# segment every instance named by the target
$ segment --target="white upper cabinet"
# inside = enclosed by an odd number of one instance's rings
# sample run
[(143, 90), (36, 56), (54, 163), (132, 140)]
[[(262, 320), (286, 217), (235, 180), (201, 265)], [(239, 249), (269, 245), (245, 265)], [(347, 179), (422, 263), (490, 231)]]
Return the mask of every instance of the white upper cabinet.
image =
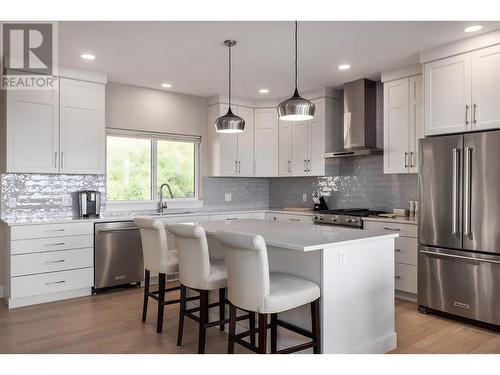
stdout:
[(464, 132), (470, 129), (471, 113), (471, 53), (464, 54), (425, 64), (424, 70), (425, 84), (425, 135), (429, 135)]
[(384, 173), (408, 173), (409, 144), (409, 99), (408, 78), (398, 80), (384, 83)]
[(278, 116), (276, 108), (255, 108), (255, 144), (254, 148), (255, 152), (255, 176), (268, 177), (278, 176)]
[(104, 174), (106, 161), (105, 150), (105, 88), (103, 84), (93, 83), (61, 78), (60, 83), (60, 169), (60, 173), (89, 174)]
[(419, 139), (423, 138), (423, 98), (422, 75), (418, 75), (407, 78), (404, 78), (384, 83), (384, 173), (418, 173), (418, 145)]
[(245, 128), (243, 133), (235, 133), (231, 134), (217, 133), (215, 129), (215, 121), (218, 117), (226, 114), (228, 109), (228, 105), (219, 103), (209, 106), (208, 117), (208, 128), (210, 176), (253, 176), (253, 159), (254, 129), (253, 108), (232, 105), (231, 108), (233, 113), (241, 117), (245, 120)]
[(71, 71), (83, 79), (95, 79), (97, 83), (58, 77), (54, 89), (21, 90), (9, 90), (1, 100), (6, 112), (5, 121), (2, 125), (2, 131), (6, 133), (0, 151), (3, 160), (2, 171), (9, 173), (56, 173), (79, 174), (105, 174), (105, 136), (105, 75), (73, 70)]
[(419, 173), (419, 140), (424, 138), (424, 110), (423, 87), (423, 80), (422, 75), (409, 77), (409, 151), (410, 155), (409, 162), (410, 173)]
[(480, 130), (496, 128), (500, 128), (500, 45), (491, 47), (472, 52), (472, 130)]
[(288, 176), (292, 174), (291, 164), (292, 152), (292, 147), (291, 132), (292, 122), (279, 120), (279, 176)]
[(9, 173), (57, 173), (59, 168), (58, 162), (59, 122), (59, 93), (57, 87), (53, 89), (27, 90), (8, 90), (6, 94), (7, 98), (6, 107), (7, 111), (6, 124), (6, 140), (5, 171)]
[(312, 120), (308, 121), (308, 146), (307, 171), (309, 175), (320, 176), (325, 175), (325, 160), (322, 155), (326, 152), (325, 148), (326, 144), (325, 139), (327, 135), (325, 130), (326, 126), (325, 113), (325, 99), (319, 99), (312, 102), (315, 104), (315, 116)]
[(297, 176), (303, 176), (307, 175), (308, 167), (308, 121), (298, 121), (296, 122), (291, 122), (291, 165), (292, 175)]

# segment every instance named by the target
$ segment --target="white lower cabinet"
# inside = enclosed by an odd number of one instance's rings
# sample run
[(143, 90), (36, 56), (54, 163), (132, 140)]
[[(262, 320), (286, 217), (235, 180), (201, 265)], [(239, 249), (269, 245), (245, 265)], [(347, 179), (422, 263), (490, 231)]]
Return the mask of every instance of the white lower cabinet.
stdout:
[(40, 224), (12, 226), (4, 226), (4, 246), (7, 251), (9, 261), (6, 278), (6, 297), (10, 308), (17, 307), (86, 295), (90, 295), (94, 280), (93, 222), (80, 223)]
[(251, 218), (249, 213), (231, 213), (227, 214), (218, 214), (210, 215), (210, 222), (219, 221), (233, 221), (241, 219), (249, 219)]
[(284, 213), (277, 213), (267, 212), (266, 215), (266, 220), (275, 221), (284, 221), (293, 222), (308, 223), (312, 223), (312, 216), (310, 215), (299, 215)]
[(417, 225), (412, 224), (372, 221), (363, 221), (364, 230), (370, 230), (394, 232), (400, 233), (395, 242), (395, 289), (404, 293), (417, 294), (418, 252), (417, 229)]

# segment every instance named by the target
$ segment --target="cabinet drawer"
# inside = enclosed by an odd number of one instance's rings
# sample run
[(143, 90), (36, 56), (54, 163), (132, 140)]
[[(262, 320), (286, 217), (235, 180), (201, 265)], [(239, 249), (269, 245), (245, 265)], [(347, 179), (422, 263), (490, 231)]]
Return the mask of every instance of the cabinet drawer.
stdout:
[(411, 293), (417, 293), (417, 266), (395, 263), (395, 289)]
[(93, 248), (94, 244), (94, 235), (82, 235), (80, 236), (50, 238), (42, 238), (11, 241), (11, 254), (14, 255), (18, 254), (35, 253), (61, 250), (85, 248)]
[(372, 230), (393, 231), (399, 233), (400, 236), (417, 238), (417, 225), (411, 224), (396, 223), (386, 222), (379, 222), (364, 220), (363, 225), (364, 229), (368, 230)]
[(395, 239), (395, 262), (400, 263), (417, 266), (418, 250), (417, 238), (403, 237), (399, 237)]
[(83, 223), (72, 223), (50, 224), (43, 224), (27, 225), (13, 226), (11, 229), (11, 240), (20, 240), (36, 238), (58, 237), (80, 235), (93, 234), (93, 229), (94, 227), (93, 222), (87, 222)]
[(93, 248), (88, 248), (82, 249), (57, 251), (29, 254), (15, 255), (11, 257), (11, 277), (20, 276), (66, 270), (73, 269), (93, 267)]
[(241, 219), (250, 219), (250, 214), (246, 213), (239, 213), (237, 214), (221, 214), (211, 215), (210, 218), (210, 222), (219, 221), (229, 221)]
[(93, 268), (85, 268), (83, 269), (55, 272), (28, 276), (12, 277), (11, 280), (11, 294), (10, 298), (19, 298), (77, 289), (84, 288), (91, 288), (93, 284)]

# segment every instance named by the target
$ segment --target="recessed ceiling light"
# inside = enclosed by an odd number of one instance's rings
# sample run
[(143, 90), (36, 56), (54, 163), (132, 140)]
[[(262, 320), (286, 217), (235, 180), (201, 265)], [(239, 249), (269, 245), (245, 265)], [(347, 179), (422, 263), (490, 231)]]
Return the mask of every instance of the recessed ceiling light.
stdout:
[(474, 25), (472, 26), (466, 27), (464, 30), (464, 32), (469, 33), (478, 31), (482, 29), (482, 26), (480, 25)]
[(260, 88), (259, 93), (264, 94), (270, 93), (269, 92), (269, 90), (267, 89), (261, 89)]
[(88, 60), (94, 60), (95, 58), (95, 56), (91, 54), (82, 54), (79, 56), (83, 59)]
[(343, 65), (339, 65), (338, 68), (340, 70), (347, 70), (351, 68), (352, 67), (348, 64), (341, 64)]
[(172, 84), (168, 83), (162, 83), (161, 86), (165, 88), (171, 88), (172, 86)]

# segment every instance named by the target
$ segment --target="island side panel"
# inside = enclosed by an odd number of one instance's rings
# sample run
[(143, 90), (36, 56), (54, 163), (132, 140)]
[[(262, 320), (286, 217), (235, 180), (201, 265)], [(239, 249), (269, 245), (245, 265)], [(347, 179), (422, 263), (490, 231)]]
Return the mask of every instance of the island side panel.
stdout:
[(322, 250), (322, 339), (324, 353), (384, 353), (396, 348), (394, 285), (394, 238), (384, 239), (375, 239), (371, 241)]

